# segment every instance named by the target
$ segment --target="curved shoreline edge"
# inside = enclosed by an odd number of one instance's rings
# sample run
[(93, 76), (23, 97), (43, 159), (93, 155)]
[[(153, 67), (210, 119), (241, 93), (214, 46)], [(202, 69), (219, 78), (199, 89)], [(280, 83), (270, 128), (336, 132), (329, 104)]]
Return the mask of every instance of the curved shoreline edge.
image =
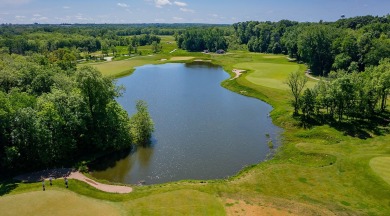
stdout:
[(124, 194), (132, 192), (134, 188), (127, 186), (105, 184), (97, 182), (86, 176), (80, 172), (70, 168), (63, 168), (57, 169), (46, 170), (30, 173), (25, 174), (14, 177), (14, 179), (25, 183), (41, 182), (42, 180), (49, 181), (50, 177), (54, 180), (59, 179), (73, 179), (78, 180), (84, 182), (93, 187), (101, 191), (111, 193), (115, 193)]
[[(159, 62), (154, 64), (146, 64), (131, 68), (128, 72), (114, 76), (114, 79), (122, 78), (127, 76), (131, 76), (134, 71), (139, 67), (147, 65), (153, 65), (175, 63), (190, 63), (199, 62), (207, 64), (211, 64), (222, 68), (230, 77), (220, 82), (220, 85), (224, 88), (228, 90), (247, 97), (251, 97), (262, 101), (270, 105), (272, 108), (271, 112), (275, 110), (274, 104), (270, 102), (264, 94), (248, 86), (238, 83), (239, 78), (243, 78), (251, 72), (250, 70), (238, 69), (232, 68), (215, 59), (205, 58), (198, 58), (192, 57), (188, 59)], [(123, 186), (99, 183), (89, 178), (83, 174), (71, 168), (63, 168), (59, 169), (45, 170), (24, 174), (14, 177), (14, 179), (26, 183), (39, 182), (43, 179), (48, 180), (51, 175), (55, 179), (67, 177), (69, 179), (73, 179), (81, 181), (99, 190), (110, 193), (129, 193), (133, 191), (133, 188), (128, 186)], [(262, 163), (269, 160), (267, 157), (266, 159), (258, 163), (250, 165), (244, 167), (235, 174), (224, 179), (211, 179), (206, 181), (221, 180), (232, 180), (238, 177)], [(285, 128), (275, 123), (270, 114), (269, 116), (274, 124), (284, 130)], [(184, 181), (187, 180), (178, 180), (180, 181), (167, 182), (162, 184)], [(282, 138), (280, 140), (279, 148), (283, 145)], [(273, 149), (273, 156), (275, 153), (276, 149)], [(283, 137), (283, 131), (279, 136)], [(126, 61), (127, 60), (119, 60), (121, 61)], [(193, 179), (188, 181), (194, 181)]]

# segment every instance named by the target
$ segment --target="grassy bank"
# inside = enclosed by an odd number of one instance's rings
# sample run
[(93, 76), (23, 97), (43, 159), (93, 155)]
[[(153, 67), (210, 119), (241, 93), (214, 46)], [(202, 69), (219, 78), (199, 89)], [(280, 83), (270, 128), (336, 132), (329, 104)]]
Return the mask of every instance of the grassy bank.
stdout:
[[(169, 53), (165, 49), (162, 54), (138, 57), (126, 60), (95, 64), (106, 76), (119, 76), (132, 71), (134, 67), (146, 64), (157, 64), (169, 62), (185, 62), (197, 59), (210, 60), (215, 64), (221, 65), (228, 73), (234, 69), (243, 69), (248, 70), (239, 79), (226, 80), (221, 84), (226, 88), (241, 94), (261, 99), (272, 105), (275, 109), (270, 113), (274, 123), (284, 129), (283, 138), (283, 146), (279, 148), (274, 158), (243, 170), (233, 178), (210, 181), (183, 181), (151, 186), (135, 187), (133, 193), (123, 195), (100, 192), (84, 183), (71, 180), (69, 189), (73, 197), (81, 197), (92, 205), (103, 202), (101, 206), (107, 209), (119, 209), (119, 214), (142, 215), (222, 215), (227, 213), (235, 215), (244, 215), (254, 211), (259, 213), (264, 212), (299, 215), (390, 215), (390, 188), (389, 179), (390, 135), (377, 136), (369, 131), (371, 138), (365, 139), (350, 136), (328, 125), (319, 125), (306, 129), (299, 127), (299, 122), (291, 116), (292, 110), (289, 104), (291, 97), (284, 83), (289, 73), (295, 70), (304, 72), (305, 66), (290, 62), (283, 55), (269, 55), (235, 51), (222, 55), (179, 52)], [(1, 195), (0, 206), (12, 206), (20, 199), (38, 199), (42, 202), (47, 202), (53, 198), (42, 195), (40, 183), (26, 184), (5, 181), (0, 188)], [(64, 190), (60, 180), (56, 180), (53, 188), (47, 188), (62, 196), (68, 196), (68, 192)], [(35, 210), (40, 206), (27, 201), (23, 208)], [(19, 213), (17, 207), (4, 209), (12, 215)], [(50, 205), (53, 210), (63, 211), (61, 205), (55, 203)], [(316, 82), (310, 81), (309, 86)]]

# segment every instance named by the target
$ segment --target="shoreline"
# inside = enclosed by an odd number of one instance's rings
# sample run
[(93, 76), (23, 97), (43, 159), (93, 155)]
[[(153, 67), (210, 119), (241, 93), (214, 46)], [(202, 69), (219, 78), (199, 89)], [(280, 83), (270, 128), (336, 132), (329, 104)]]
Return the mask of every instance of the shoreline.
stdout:
[(128, 186), (124, 186), (107, 184), (100, 183), (95, 181), (76, 170), (71, 168), (63, 168), (59, 169), (44, 170), (36, 172), (23, 174), (15, 177), (13, 179), (26, 183), (41, 182), (42, 180), (49, 181), (50, 178), (53, 178), (53, 180), (60, 179), (73, 179), (78, 180), (84, 182), (93, 187), (101, 191), (111, 193), (127, 194), (132, 192), (133, 188)]

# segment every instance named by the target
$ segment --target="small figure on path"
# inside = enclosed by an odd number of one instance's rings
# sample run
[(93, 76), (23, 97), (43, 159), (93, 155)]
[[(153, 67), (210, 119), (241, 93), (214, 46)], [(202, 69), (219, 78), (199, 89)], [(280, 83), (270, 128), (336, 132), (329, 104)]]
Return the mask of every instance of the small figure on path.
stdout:
[(49, 178), (50, 186), (52, 186), (52, 177)]
[(63, 178), (65, 179), (65, 183), (67, 189), (68, 187), (68, 181), (67, 177)]
[(45, 182), (43, 178), (42, 182), (42, 186), (44, 192), (45, 190)]

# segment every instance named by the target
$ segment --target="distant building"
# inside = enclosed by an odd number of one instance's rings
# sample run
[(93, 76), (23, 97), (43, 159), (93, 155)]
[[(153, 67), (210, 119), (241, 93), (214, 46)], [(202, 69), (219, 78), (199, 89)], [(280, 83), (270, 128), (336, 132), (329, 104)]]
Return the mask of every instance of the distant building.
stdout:
[(215, 52), (218, 54), (225, 54), (225, 51), (221, 49), (220, 49)]
[(204, 50), (203, 52), (207, 54), (208, 52), (209, 54), (209, 50)]

